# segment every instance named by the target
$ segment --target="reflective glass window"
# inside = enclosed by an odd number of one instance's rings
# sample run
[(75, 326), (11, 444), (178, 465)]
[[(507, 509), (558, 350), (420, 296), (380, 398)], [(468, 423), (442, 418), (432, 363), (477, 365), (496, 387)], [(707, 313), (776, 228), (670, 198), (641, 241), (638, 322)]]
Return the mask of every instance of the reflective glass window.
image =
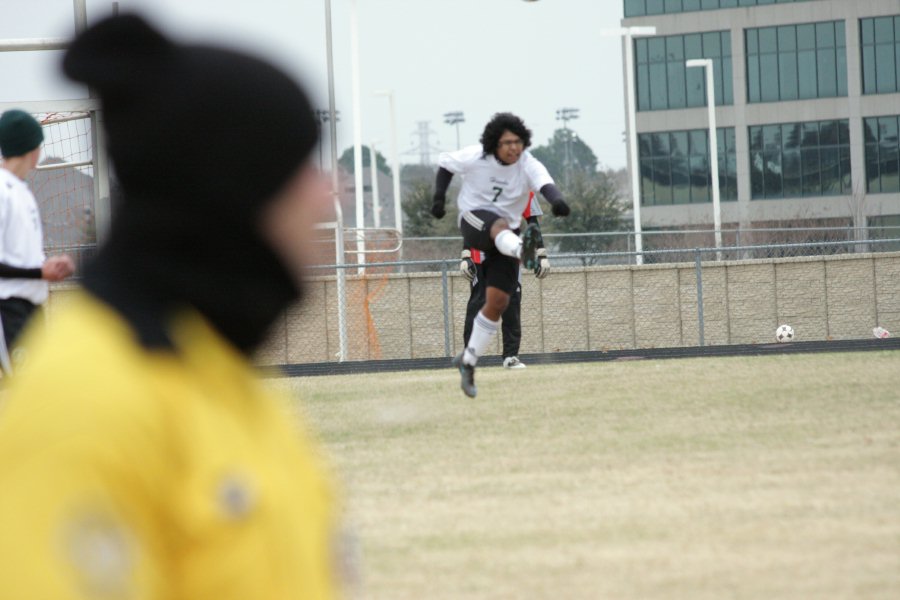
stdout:
[(701, 68), (686, 68), (686, 60), (694, 58), (713, 58), (716, 105), (733, 105), (733, 95), (730, 32), (723, 31), (682, 35), (634, 39), (635, 65), (635, 75), (639, 111), (676, 109), (706, 106), (705, 76)]
[[(708, 131), (704, 129), (640, 134), (639, 142), (642, 205), (653, 205), (701, 203), (711, 201), (710, 186), (711, 182)], [(735, 132), (733, 128), (720, 128), (717, 134), (720, 196), (723, 201), (737, 201), (737, 188)]]
[(900, 89), (900, 15), (865, 19), (859, 21), (862, 64), (863, 93), (868, 94), (897, 93)]
[[(768, 125), (749, 128), (750, 144), (751, 195), (752, 199), (774, 199), (848, 194), (852, 192), (850, 165), (849, 120), (832, 120), (828, 121)], [(878, 142), (873, 140), (870, 145), (878, 150)], [(871, 128), (878, 124), (868, 123)]]
[(745, 31), (747, 92), (750, 103), (847, 96), (847, 72), (844, 23), (840, 20), (819, 23), (749, 29)]

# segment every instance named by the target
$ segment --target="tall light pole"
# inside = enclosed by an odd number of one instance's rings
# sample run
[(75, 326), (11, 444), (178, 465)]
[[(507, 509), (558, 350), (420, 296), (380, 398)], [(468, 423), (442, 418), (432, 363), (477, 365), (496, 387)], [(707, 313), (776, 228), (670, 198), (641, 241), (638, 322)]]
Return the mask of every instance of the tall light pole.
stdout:
[(569, 184), (572, 159), (571, 154), (571, 133), (568, 127), (568, 121), (578, 119), (580, 110), (576, 108), (561, 108), (556, 111), (556, 119), (563, 121), (565, 133), (565, 176), (567, 185)]
[(457, 149), (461, 149), (460, 140), (460, 130), (459, 126), (461, 123), (465, 123), (464, 113), (461, 111), (456, 111), (454, 112), (449, 112), (444, 114), (444, 122), (449, 125), (456, 127)]
[[(365, 236), (364, 229), (365, 225), (364, 206), (364, 178), (362, 158), (362, 136), (359, 50), (358, 0), (351, 0), (351, 21), (350, 25), (351, 43), (352, 99), (354, 146), (354, 164), (356, 213), (357, 264), (365, 265)], [(361, 276), (365, 273), (364, 268), (360, 266), (358, 271)]]
[(336, 256), (336, 284), (338, 301), (339, 361), (344, 362), (348, 357), (348, 346), (346, 320), (346, 310), (345, 271), (342, 267), (345, 261), (345, 253), (343, 231), (343, 214), (340, 198), (340, 183), (338, 169), (337, 142), (337, 115), (335, 95), (332, 33), (331, 0), (325, 0), (326, 40), (330, 124), (332, 179), (332, 190), (335, 215), (335, 234)]
[(611, 29), (602, 31), (603, 36), (616, 36), (624, 39), (624, 53), (625, 57), (627, 112), (629, 150), (630, 156), (634, 230), (635, 238), (636, 264), (643, 265), (643, 254), (641, 216), (640, 177), (639, 157), (636, 127), (636, 91), (634, 71), (634, 58), (633, 37), (652, 36), (656, 34), (656, 27), (648, 27), (635, 27)]
[(686, 61), (687, 68), (705, 68), (706, 82), (706, 89), (708, 113), (709, 141), (708, 146), (710, 154), (710, 167), (712, 178), (712, 192), (714, 219), (714, 227), (715, 243), (717, 250), (717, 261), (722, 259), (721, 249), (722, 245), (721, 218), (721, 209), (719, 181), (718, 146), (713, 61), (709, 59), (693, 59)]
[(374, 228), (378, 230), (381, 226), (380, 211), (380, 202), (378, 182), (378, 164), (376, 146), (378, 142), (372, 141), (369, 145), (371, 177), (372, 198), (373, 224)]
[[(316, 117), (320, 125), (320, 141), (319, 146), (320, 169), (324, 171), (323, 151), (324, 137), (321, 133), (324, 133), (325, 125), (331, 121), (331, 114), (330, 110), (324, 109), (316, 109), (315, 112)], [(336, 120), (339, 121), (340, 117), (339, 111), (336, 111)]]
[(403, 230), (402, 217), (399, 154), (397, 143), (397, 128), (395, 104), (395, 97), (393, 91), (385, 90), (375, 92), (376, 96), (387, 97), (389, 102), (391, 147), (391, 154), (393, 185), (395, 228), (400, 232), (401, 238)]

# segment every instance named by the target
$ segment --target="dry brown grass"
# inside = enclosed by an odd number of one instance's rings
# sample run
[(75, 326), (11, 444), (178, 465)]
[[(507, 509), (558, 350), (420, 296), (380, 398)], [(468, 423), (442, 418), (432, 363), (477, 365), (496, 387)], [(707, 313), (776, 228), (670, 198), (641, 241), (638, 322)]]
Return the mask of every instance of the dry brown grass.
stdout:
[(479, 371), (480, 398), (473, 402), (460, 395), (454, 371), (298, 379), (277, 383), (297, 394), (310, 421), (317, 428), (340, 477), (349, 517), (364, 546), (364, 598), (725, 599), (900, 598), (900, 357), (895, 353), (686, 360), (534, 367), (519, 373), (487, 368)]

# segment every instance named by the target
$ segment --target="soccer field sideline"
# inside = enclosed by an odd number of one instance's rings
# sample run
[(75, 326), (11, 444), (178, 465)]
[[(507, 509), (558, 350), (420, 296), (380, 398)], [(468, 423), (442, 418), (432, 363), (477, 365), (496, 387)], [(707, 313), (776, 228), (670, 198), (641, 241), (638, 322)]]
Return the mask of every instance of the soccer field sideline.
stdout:
[(897, 352), (881, 352), (537, 366), (517, 373), (490, 367), (479, 370), (479, 399), (462, 398), (454, 371), (418, 371), (405, 373), (283, 379), (271, 384), (295, 395), (334, 464), (350, 522), (363, 544), (363, 598), (851, 598), (895, 598), (900, 592), (900, 412), (896, 390)]
[[(631, 360), (780, 355), (900, 350), (900, 338), (870, 339), (759, 344), (724, 345), (616, 350), (605, 350), (532, 354), (523, 354), (519, 356), (526, 365), (541, 365), (567, 363), (583, 363)], [(450, 356), (411, 359), (355, 361), (280, 365), (266, 368), (266, 377), (294, 377), (411, 371), (448, 368)], [(483, 367), (499, 366), (503, 360), (498, 356), (488, 355), (480, 358), (479, 365)]]

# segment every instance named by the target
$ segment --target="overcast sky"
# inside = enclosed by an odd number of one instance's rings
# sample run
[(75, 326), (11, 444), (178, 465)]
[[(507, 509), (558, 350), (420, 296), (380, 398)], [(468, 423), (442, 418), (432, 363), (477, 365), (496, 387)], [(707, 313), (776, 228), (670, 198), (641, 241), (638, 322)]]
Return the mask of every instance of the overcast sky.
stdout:
[[(580, 107), (581, 119), (570, 124), (608, 167), (625, 166), (623, 90), (620, 41), (600, 36), (601, 29), (618, 26), (622, 11), (622, 0), (374, 0), (359, 0), (363, 137), (367, 141), (380, 141), (382, 151), (387, 151), (389, 136), (387, 101), (373, 96), (375, 89), (393, 89), (397, 97), (399, 146), (402, 153), (413, 149), (416, 121), (429, 121), (437, 134), (432, 141), (442, 149), (456, 148), (456, 131), (442, 122), (445, 111), (464, 110), (467, 122), (461, 128), (462, 144), (476, 143), (482, 128), (492, 113), (506, 109), (518, 113), (534, 131), (537, 145), (545, 142), (559, 124), (554, 118), (557, 107)], [(120, 0), (121, 11), (134, 10), (145, 14), (181, 39), (238, 47), (268, 57), (305, 82), (318, 106), (328, 107), (323, 0)], [(0, 53), (0, 102), (85, 96), (85, 90), (64, 83), (58, 69), (60, 53)], [(73, 32), (72, 0), (0, 0), (0, 38), (67, 36)], [(352, 145), (350, 42), (350, 0), (333, 0), (337, 104), (341, 114), (339, 148)], [(110, 12), (110, 0), (88, 0), (89, 20), (97, 19)], [(415, 162), (418, 156), (408, 153), (400, 161)]]

